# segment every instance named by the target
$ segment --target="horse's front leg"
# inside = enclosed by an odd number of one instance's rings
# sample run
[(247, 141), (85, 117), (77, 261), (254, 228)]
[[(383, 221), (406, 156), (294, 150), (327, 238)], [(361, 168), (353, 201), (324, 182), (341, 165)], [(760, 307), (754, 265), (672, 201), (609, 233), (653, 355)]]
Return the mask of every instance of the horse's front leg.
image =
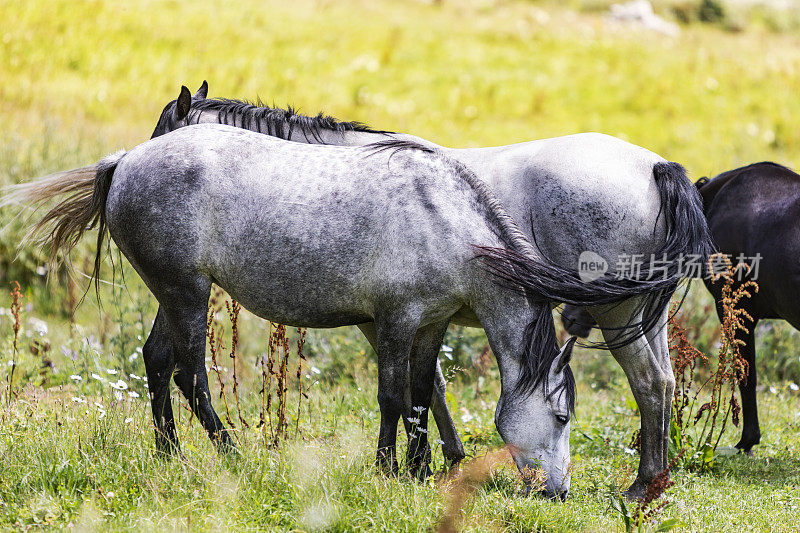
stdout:
[(378, 365), (378, 401), (381, 413), (381, 418), (376, 461), (377, 466), (390, 474), (397, 474), (399, 470), (396, 453), (397, 424), (403, 412), (405, 391), (406, 387), (411, 349), (419, 322), (418, 318), (399, 313), (387, 313), (375, 318)]
[(431, 405), (431, 410), (437, 426), (442, 443), (442, 450), (445, 461), (448, 467), (455, 467), (466, 457), (464, 447), (456, 428), (447, 404), (446, 397), (446, 381), (444, 377), (438, 357), (436, 361), (434, 388)]
[(431, 457), (428, 439), (428, 416), (431, 404), (438, 359), (438, 355), (449, 321), (444, 321), (431, 324), (419, 329), (412, 347), (410, 363), (409, 395), (412, 415), (406, 419), (409, 423), (407, 460), (411, 474), (421, 479), (428, 477), (432, 473), (429, 467)]
[[(434, 387), (430, 405), (430, 409), (434, 417), (442, 442), (442, 449), (445, 460), (449, 466), (457, 466), (465, 456), (464, 447), (454, 423), (446, 401), (446, 383), (441, 368), (437, 357)], [(410, 379), (406, 386), (404, 406), (403, 420), (407, 435), (411, 433), (412, 425), (408, 420), (415, 418), (411, 396)], [(370, 322), (358, 326), (377, 354), (377, 334), (374, 323)]]

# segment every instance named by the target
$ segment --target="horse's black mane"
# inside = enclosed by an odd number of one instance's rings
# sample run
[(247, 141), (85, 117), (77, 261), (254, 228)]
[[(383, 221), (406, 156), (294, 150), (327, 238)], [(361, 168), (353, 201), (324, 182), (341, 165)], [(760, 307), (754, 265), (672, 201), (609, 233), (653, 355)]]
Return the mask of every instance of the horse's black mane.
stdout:
[(320, 134), (324, 131), (331, 131), (339, 133), (351, 132), (388, 133), (392, 132), (371, 129), (364, 123), (353, 121), (347, 122), (338, 120), (321, 112), (315, 116), (302, 115), (290, 106), (285, 109), (265, 105), (260, 99), (254, 102), (223, 98), (207, 98), (193, 101), (188, 121), (190, 123), (199, 121), (202, 112), (212, 111), (217, 113), (219, 123), (235, 126), (284, 139), (290, 139), (293, 131), (298, 130), (305, 136), (307, 141), (324, 142)]

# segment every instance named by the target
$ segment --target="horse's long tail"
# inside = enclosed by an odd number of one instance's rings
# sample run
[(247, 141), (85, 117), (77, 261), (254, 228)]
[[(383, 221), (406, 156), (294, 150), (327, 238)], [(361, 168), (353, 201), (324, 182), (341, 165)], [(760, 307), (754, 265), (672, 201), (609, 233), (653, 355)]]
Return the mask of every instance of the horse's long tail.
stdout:
[(110, 155), (92, 165), (49, 175), (30, 182), (6, 187), (0, 205), (21, 204), (36, 211), (53, 201), (58, 200), (32, 227), (21, 242), (20, 246), (32, 243), (49, 249), (50, 272), (54, 272), (61, 262), (65, 260), (71, 250), (75, 247), (86, 230), (98, 228), (97, 247), (92, 278), (96, 280), (100, 268), (102, 247), (105, 236), (105, 205), (114, 172), (125, 150)]
[(614, 304), (635, 296), (648, 296), (648, 305), (641, 322), (632, 325), (628, 334), (620, 333), (614, 341), (603, 343), (604, 347), (621, 346), (630, 342), (638, 336), (634, 331), (648, 330), (654, 326), (678, 285), (691, 266), (696, 265), (694, 276), (700, 275), (713, 246), (697, 189), (688, 179), (682, 165), (669, 162), (659, 162), (653, 166), (653, 175), (660, 198), (660, 216), (665, 217), (666, 239), (662, 246), (653, 253), (654, 262), (642, 257), (642, 263), (627, 273), (608, 274), (587, 283), (581, 280), (577, 269), (566, 269), (544, 258), (538, 257), (513, 249), (480, 247), (478, 257), (503, 285), (527, 292), (531, 297), (582, 306)]

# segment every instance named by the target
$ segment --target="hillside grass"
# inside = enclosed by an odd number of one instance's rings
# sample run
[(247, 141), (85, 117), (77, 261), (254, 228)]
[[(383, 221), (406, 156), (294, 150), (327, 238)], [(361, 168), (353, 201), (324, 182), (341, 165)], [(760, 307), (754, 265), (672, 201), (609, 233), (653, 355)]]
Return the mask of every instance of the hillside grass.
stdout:
[[(446, 1), (443, 7), (408, 1), (259, 1), (186, 3), (161, 1), (89, 2), (1, 0), (0, 5), (0, 186), (92, 162), (106, 153), (147, 140), (164, 105), (186, 84), (193, 90), (207, 78), (212, 96), (255, 98), (419, 135), (453, 147), (494, 145), (593, 130), (616, 135), (684, 164), (695, 178), (765, 159), (796, 167), (800, 159), (800, 36), (751, 28), (737, 34), (698, 24), (683, 27), (681, 37), (671, 38), (605, 22), (600, 12), (568, 10), (555, 2)], [(27, 249), (13, 262), (24, 227), (9, 208), (0, 214), (0, 283), (18, 279), (24, 283), (22, 348), (14, 384), (20, 396), (0, 408), (0, 528), (57, 528), (133, 530), (431, 530), (443, 512), (448, 483), (434, 480), (424, 484), (380, 476), (371, 468), (379, 418), (373, 357), (368, 346), (353, 329), (309, 332), (306, 400), (284, 447), (268, 448), (256, 423), (260, 407), (258, 358), (266, 349), (266, 326), (252, 316), (243, 317), (240, 366), (244, 415), (253, 427), (239, 430), (239, 457), (218, 456), (176, 392), (184, 457), (167, 460), (155, 453), (145, 386), (140, 350), (154, 315), (154, 301), (128, 268), (124, 288), (104, 286), (102, 308), (89, 293), (70, 324), (68, 292), (62, 282), (48, 288), (36, 270), (42, 255)], [(503, 466), (464, 508), (467, 531), (619, 531), (623, 522), (610, 508), (610, 499), (632, 481), (638, 458), (627, 449), (639, 419), (623, 376), (607, 353), (579, 349), (574, 364), (580, 388), (571, 441), (575, 466), (571, 496), (565, 504), (524, 497), (514, 468)], [(759, 396), (763, 438), (756, 457), (721, 458), (711, 474), (676, 471), (665, 517), (677, 517), (692, 531), (795, 530), (800, 503), (800, 399), (789, 383), (800, 381), (796, 331), (776, 322), (761, 333), (759, 367), (767, 378)], [(452, 408), (471, 455), (500, 446), (492, 420), (499, 384), (495, 368), (478, 380), (474, 364), (486, 341), (479, 331), (453, 329), (447, 339), (456, 360), (447, 363)], [(717, 322), (704, 289), (696, 286), (685, 308), (699, 346), (713, 351)], [(12, 360), (8, 299), (0, 296), (0, 361)], [(108, 384), (122, 378), (130, 387), (119, 401)], [(31, 353), (35, 341), (50, 346), (44, 355)], [(739, 438), (732, 429), (722, 440), (730, 446)]]

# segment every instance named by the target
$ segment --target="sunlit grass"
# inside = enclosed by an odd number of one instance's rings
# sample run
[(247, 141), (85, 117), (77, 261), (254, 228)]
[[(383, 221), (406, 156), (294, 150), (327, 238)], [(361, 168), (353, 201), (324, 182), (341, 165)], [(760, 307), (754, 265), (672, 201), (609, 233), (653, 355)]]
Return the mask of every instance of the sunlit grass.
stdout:
[[(21, 181), (52, 171), (90, 163), (120, 146), (131, 147), (149, 137), (164, 103), (176, 97), (181, 83), (194, 89), (207, 78), (213, 95), (263, 99), (419, 135), (452, 146), (493, 145), (592, 130), (618, 135), (686, 165), (695, 178), (766, 158), (796, 166), (800, 149), (800, 37), (753, 29), (735, 34), (714, 26), (688, 25), (677, 39), (604, 23), (601, 13), (576, 0), (577, 13), (556, 2), (445, 1), (443, 7), (410, 1), (180, 2), (23, 2), (1, 1), (0, 56), (0, 184)], [(290, 439), (279, 449), (268, 448), (257, 424), (261, 402), (258, 358), (266, 349), (266, 325), (251, 316), (243, 316), (238, 370), (242, 379), (243, 414), (252, 427), (237, 430), (238, 457), (219, 456), (175, 392), (183, 456), (166, 460), (155, 453), (150, 415), (139, 352), (155, 312), (155, 303), (130, 270), (120, 287), (103, 286), (103, 308), (89, 294), (70, 325), (65, 285), (47, 288), (36, 271), (42, 257), (26, 250), (11, 264), (23, 227), (19, 220), (0, 233), (0, 281), (24, 280), (23, 350), (15, 384), (20, 396), (0, 411), (0, 528), (74, 526), (78, 529), (157, 530), (431, 530), (443, 511), (442, 480), (423, 484), (380, 476), (371, 468), (379, 420), (373, 354), (355, 330), (309, 332), (307, 379), (299, 420), (290, 420)], [(623, 375), (607, 353), (578, 350), (574, 364), (580, 387), (571, 441), (575, 473), (570, 499), (564, 504), (523, 497), (514, 468), (502, 467), (463, 509), (466, 530), (618, 531), (622, 526), (608, 499), (632, 482), (638, 457), (627, 447), (639, 421)], [(756, 457), (722, 459), (716, 473), (700, 475), (679, 470), (665, 516), (680, 518), (690, 530), (725, 531), (794, 529), (800, 504), (800, 397), (783, 379), (797, 380), (797, 336), (785, 324), (763, 334), (763, 375), (773, 377), (759, 394), (763, 438)], [(488, 370), (477, 398), (475, 360), (486, 341), (478, 333), (462, 330), (449, 333), (456, 362), (446, 364), (453, 413), (470, 453), (477, 454), (501, 444), (492, 420), (499, 383), (495, 369)], [(698, 286), (685, 305), (699, 346), (711, 350), (717, 321), (707, 295)], [(10, 359), (10, 317), (0, 313), (0, 363)], [(34, 339), (51, 346), (43, 356), (30, 353)], [(7, 225), (12, 211), (1, 211), (0, 228)], [(731, 429), (722, 440), (730, 445), (739, 438)], [(48, 326), (41, 335), (34, 318)]]

